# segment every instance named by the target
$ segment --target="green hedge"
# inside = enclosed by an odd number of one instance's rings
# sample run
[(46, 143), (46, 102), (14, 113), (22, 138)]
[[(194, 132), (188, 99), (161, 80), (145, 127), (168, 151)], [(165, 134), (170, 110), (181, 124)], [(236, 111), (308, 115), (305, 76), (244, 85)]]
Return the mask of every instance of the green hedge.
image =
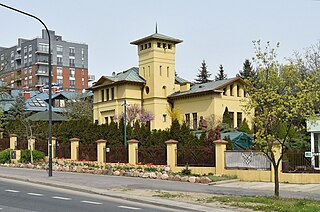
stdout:
[[(123, 145), (123, 121), (119, 121), (119, 123), (113, 122), (109, 124), (104, 124), (100, 125), (94, 124), (91, 120), (83, 119), (79, 120), (71, 120), (67, 122), (54, 123), (52, 128), (53, 134), (59, 143), (69, 143), (69, 139), (76, 137), (80, 139), (82, 143), (93, 143), (97, 140), (102, 139), (108, 140), (109, 145)], [(199, 139), (195, 137), (187, 125), (185, 124), (180, 125), (178, 121), (173, 121), (172, 125), (170, 129), (162, 130), (154, 130), (150, 131), (144, 124), (137, 123), (133, 126), (127, 125), (127, 140), (135, 139), (140, 141), (139, 145), (146, 146), (165, 146), (164, 142), (170, 139), (178, 140), (179, 145), (188, 146), (197, 146), (205, 144), (206, 146), (205, 136), (203, 136)], [(33, 135), (37, 138), (37, 142), (47, 142), (48, 134), (48, 122), (32, 122)], [(18, 121), (11, 121), (9, 125), (5, 128), (7, 135), (11, 133), (18, 134), (18, 138), (22, 140), (26, 133), (22, 130), (23, 128)]]
[[(21, 150), (21, 157), (20, 162), (23, 163), (27, 163), (31, 162), (31, 157), (30, 150)], [(44, 159), (45, 155), (46, 154), (42, 152), (37, 150), (33, 150), (32, 152), (33, 158), (33, 162), (37, 162), (43, 159)]]
[(0, 164), (9, 163), (10, 161), (10, 153), (11, 149), (7, 149), (0, 152)]

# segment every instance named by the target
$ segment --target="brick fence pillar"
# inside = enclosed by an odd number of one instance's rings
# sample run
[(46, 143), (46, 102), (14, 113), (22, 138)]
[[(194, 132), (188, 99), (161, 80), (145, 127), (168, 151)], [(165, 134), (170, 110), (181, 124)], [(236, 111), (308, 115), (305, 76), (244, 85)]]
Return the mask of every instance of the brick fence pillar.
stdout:
[(79, 143), (80, 139), (78, 138), (72, 138), (70, 139), (71, 145), (71, 160), (77, 160), (75, 161), (79, 160)]
[(216, 160), (215, 158), (216, 175), (223, 175), (225, 171), (225, 156), (226, 146), (228, 142), (229, 141), (227, 141), (220, 139), (212, 142), (215, 144), (215, 154)]
[[(56, 158), (56, 137), (52, 137), (52, 158)], [(49, 145), (49, 141), (48, 143), (48, 155), (49, 157), (50, 146)]]
[(134, 139), (127, 141), (128, 145), (128, 160), (129, 164), (133, 164), (134, 165), (138, 163), (138, 145), (139, 141)]
[(10, 149), (15, 150), (17, 147), (17, 135), (15, 134), (10, 134)]
[(106, 146), (107, 140), (100, 139), (96, 141), (97, 145), (97, 162), (100, 163), (105, 163), (106, 161)]
[(174, 140), (167, 140), (169, 141), (165, 141), (165, 143), (167, 146), (167, 165), (171, 167), (171, 169), (177, 166), (177, 145), (178, 141)]

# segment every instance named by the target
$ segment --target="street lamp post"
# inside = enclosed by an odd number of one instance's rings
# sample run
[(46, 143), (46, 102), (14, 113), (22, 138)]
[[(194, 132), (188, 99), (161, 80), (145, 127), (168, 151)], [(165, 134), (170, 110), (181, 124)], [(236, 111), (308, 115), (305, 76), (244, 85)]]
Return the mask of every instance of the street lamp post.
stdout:
[(127, 100), (125, 99), (122, 105), (124, 106), (124, 115), (123, 119), (124, 123), (124, 145), (126, 148), (127, 144), (126, 129), (126, 109), (129, 104), (125, 101)]
[(14, 11), (25, 15), (33, 18), (39, 21), (45, 28), (48, 35), (49, 43), (49, 61), (48, 59), (49, 65), (49, 134), (49, 177), (53, 176), (52, 175), (52, 92), (52, 77), (51, 72), (52, 74), (51, 57), (52, 57), (51, 52), (51, 42), (50, 35), (49, 31), (47, 27), (41, 19), (33, 15), (15, 8), (8, 6), (4, 4), (0, 3), (0, 7), (1, 6)]

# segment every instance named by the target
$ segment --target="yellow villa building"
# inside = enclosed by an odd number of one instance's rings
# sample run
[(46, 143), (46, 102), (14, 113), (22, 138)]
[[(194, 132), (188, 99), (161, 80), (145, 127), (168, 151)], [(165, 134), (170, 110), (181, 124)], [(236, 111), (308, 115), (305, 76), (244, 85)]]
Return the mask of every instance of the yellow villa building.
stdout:
[(245, 99), (245, 93), (243, 87), (244, 82), (241, 78), (237, 77), (229, 79), (193, 85), (189, 82), (176, 75), (175, 68), (175, 56), (177, 44), (183, 42), (181, 40), (160, 34), (156, 33), (130, 43), (137, 46), (139, 61), (139, 67), (133, 67), (125, 71), (119, 73), (115, 73), (110, 76), (103, 76), (96, 82), (92, 88), (94, 93), (93, 107), (94, 121), (100, 124), (109, 123), (124, 112), (123, 104), (125, 99), (131, 105), (135, 104), (148, 111), (154, 115), (154, 119), (150, 123), (151, 129), (165, 129), (170, 127), (172, 121), (168, 112), (168, 108), (175, 108), (179, 110), (181, 115), (180, 120), (186, 122), (193, 130), (199, 127), (200, 118), (207, 119), (211, 117), (221, 118), (225, 109), (227, 106), (231, 116), (232, 127), (239, 127), (244, 118), (250, 119), (243, 111), (241, 100)]

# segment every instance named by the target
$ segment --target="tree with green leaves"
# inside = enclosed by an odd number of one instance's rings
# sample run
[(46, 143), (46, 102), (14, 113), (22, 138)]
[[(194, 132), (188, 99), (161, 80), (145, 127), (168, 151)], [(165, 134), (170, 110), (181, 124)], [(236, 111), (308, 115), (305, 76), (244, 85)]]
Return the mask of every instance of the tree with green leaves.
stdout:
[(200, 67), (199, 72), (196, 79), (195, 78), (195, 83), (198, 84), (205, 83), (213, 81), (209, 79), (211, 75), (208, 70), (208, 68), (206, 64), (205, 60), (203, 60), (201, 68)]
[(248, 79), (255, 80), (256, 78), (256, 73), (253, 68), (251, 62), (250, 63), (249, 59), (248, 60), (247, 58), (243, 64), (243, 69), (242, 71), (240, 70), (238, 75), (236, 75), (244, 79)]
[[(14, 102), (9, 110), (7, 115), (7, 119), (10, 121), (14, 121), (20, 123), (21, 123), (22, 128), (20, 128), (22, 136), (23, 135), (25, 135), (27, 140), (29, 140), (33, 135), (32, 125), (30, 120), (26, 119), (31, 115), (31, 112), (27, 110), (25, 103), (25, 99), (23, 94), (21, 91), (18, 96), (15, 98), (15, 102)], [(30, 147), (31, 163), (33, 163), (33, 156), (32, 152)]]
[(320, 41), (317, 42), (317, 43), (310, 46), (304, 49), (304, 53), (303, 51), (302, 53), (295, 51), (292, 58), (289, 58), (289, 61), (296, 64), (298, 68), (300, 77), (304, 79), (308, 76), (320, 71)]
[(80, 119), (85, 118), (89, 120), (92, 120), (93, 118), (93, 103), (92, 98), (85, 95), (81, 93), (82, 94), (77, 94), (72, 100), (68, 100), (66, 103), (66, 107), (67, 111), (65, 114), (69, 119)]
[[(320, 103), (320, 74), (317, 73), (304, 79), (300, 78), (297, 64), (281, 65), (276, 59), (276, 48), (271, 48), (269, 41), (266, 48), (261, 48), (260, 41), (254, 43), (255, 51), (255, 59), (258, 77), (254, 87), (253, 81), (246, 80), (247, 85), (246, 89), (249, 97), (245, 105), (245, 111), (250, 112), (255, 111), (253, 122), (256, 130), (254, 134), (255, 138), (255, 146), (261, 150), (270, 161), (274, 169), (274, 176), (275, 188), (274, 192), (275, 196), (279, 196), (279, 166), (284, 155), (284, 151), (290, 144), (294, 143), (300, 132), (305, 132), (305, 121), (307, 117), (312, 120), (316, 116), (315, 105)], [(276, 157), (274, 145), (278, 145), (281, 149), (280, 153), (280, 157)]]
[(215, 81), (217, 81), (227, 79), (227, 74), (225, 74), (224, 69), (222, 64), (220, 64), (218, 73), (215, 77)]

